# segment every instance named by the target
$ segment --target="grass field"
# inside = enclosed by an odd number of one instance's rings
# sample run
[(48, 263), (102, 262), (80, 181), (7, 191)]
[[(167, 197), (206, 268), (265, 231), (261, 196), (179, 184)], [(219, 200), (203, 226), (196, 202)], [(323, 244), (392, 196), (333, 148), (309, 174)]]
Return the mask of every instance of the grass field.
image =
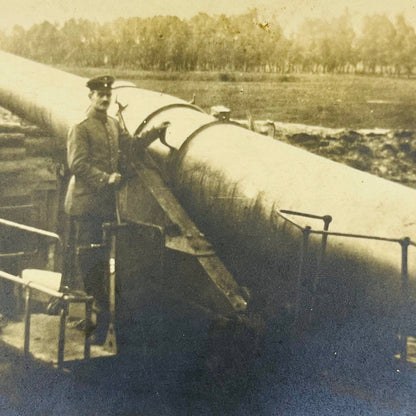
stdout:
[(128, 80), (143, 88), (171, 94), (187, 100), (191, 99), (195, 92), (196, 104), (208, 111), (211, 106), (220, 104), (231, 108), (233, 118), (246, 118), (249, 110), (254, 119), (270, 119), (276, 121), (300, 123), (330, 127), (361, 128), (373, 128), (416, 129), (416, 79), (353, 75), (292, 75), (266, 74), (214, 73), (205, 72), (187, 73), (151, 72), (115, 69), (60, 67), (61, 69), (86, 77), (91, 77), (104, 73), (110, 73), (118, 78)]

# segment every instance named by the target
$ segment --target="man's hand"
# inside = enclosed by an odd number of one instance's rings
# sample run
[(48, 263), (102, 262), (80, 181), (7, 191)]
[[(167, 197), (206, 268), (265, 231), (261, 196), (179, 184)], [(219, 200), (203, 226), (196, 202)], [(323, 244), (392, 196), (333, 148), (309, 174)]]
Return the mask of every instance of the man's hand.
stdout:
[(164, 121), (158, 125), (154, 127), (155, 130), (159, 130), (164, 129), (170, 126), (170, 122), (168, 121)]
[(118, 185), (121, 181), (122, 177), (120, 173), (116, 172), (112, 172), (114, 173), (111, 173), (108, 180), (108, 184), (113, 185)]
[(136, 142), (138, 146), (142, 149), (146, 148), (157, 139), (160, 139), (161, 142), (169, 147), (166, 143), (165, 138), (167, 128), (171, 125), (169, 121), (165, 121), (150, 129), (151, 130), (146, 131), (139, 136), (135, 136), (134, 139), (137, 139)]

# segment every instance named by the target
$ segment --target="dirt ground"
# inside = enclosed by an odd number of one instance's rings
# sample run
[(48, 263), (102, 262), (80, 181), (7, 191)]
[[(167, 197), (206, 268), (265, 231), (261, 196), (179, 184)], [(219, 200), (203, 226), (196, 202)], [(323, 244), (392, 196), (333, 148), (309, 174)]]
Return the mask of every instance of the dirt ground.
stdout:
[(340, 416), (361, 415), (381, 416), (388, 415), (413, 415), (416, 404), (414, 393), (416, 385), (416, 372), (412, 369), (405, 369), (394, 359), (395, 339), (392, 329), (392, 322), (376, 321), (368, 316), (356, 316), (339, 326), (333, 322), (328, 322), (312, 333), (308, 333), (294, 339), (282, 339), (278, 333), (270, 334), (262, 353), (244, 377), (219, 382), (208, 375), (201, 359), (180, 344), (170, 343), (168, 355), (160, 354), (160, 349), (145, 342), (138, 342), (136, 354), (95, 361), (88, 365), (74, 364), (68, 372), (60, 373), (39, 363), (24, 361), (3, 345), (0, 349), (0, 414), (5, 416), (60, 415), (74, 416), (113, 415), (159, 416), (164, 415), (231, 415), (235, 416), (248, 415)]

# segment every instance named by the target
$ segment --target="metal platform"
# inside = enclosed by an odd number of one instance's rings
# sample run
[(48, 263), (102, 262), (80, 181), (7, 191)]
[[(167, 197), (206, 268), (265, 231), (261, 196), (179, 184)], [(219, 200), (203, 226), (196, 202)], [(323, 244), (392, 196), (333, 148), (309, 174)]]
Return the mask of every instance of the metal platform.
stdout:
[[(39, 313), (33, 313), (31, 317), (30, 346), (30, 355), (33, 359), (41, 361), (58, 367), (58, 353), (60, 317)], [(64, 366), (74, 361), (84, 361), (84, 332), (74, 328), (70, 327), (71, 320), (68, 320), (65, 333), (64, 362)], [(0, 341), (16, 350), (20, 353), (24, 354), (24, 321), (15, 322), (12, 321), (2, 328), (0, 335)], [(91, 345), (90, 358), (108, 357), (114, 355), (112, 352), (106, 351), (104, 346), (96, 345)]]

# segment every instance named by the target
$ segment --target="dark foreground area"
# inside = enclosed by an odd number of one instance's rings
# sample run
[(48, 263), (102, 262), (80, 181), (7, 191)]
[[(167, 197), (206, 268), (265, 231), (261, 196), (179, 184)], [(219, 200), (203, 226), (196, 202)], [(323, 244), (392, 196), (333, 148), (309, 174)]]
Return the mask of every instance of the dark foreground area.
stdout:
[(26, 363), (3, 344), (0, 350), (0, 414), (4, 416), (39, 415), (85, 416), (98, 415), (293, 415), (375, 415), (413, 415), (416, 407), (416, 371), (399, 363), (395, 357), (397, 353), (396, 321), (360, 314), (342, 323), (326, 322), (313, 331), (289, 338), (278, 331), (269, 331), (260, 357), (253, 363), (247, 363), (245, 375), (224, 380), (212, 378), (206, 370), (204, 359), (185, 341), (172, 343), (167, 337), (149, 341), (149, 334), (144, 327), (145, 342), (138, 342), (136, 352), (128, 355), (92, 361), (89, 365), (73, 364), (68, 372), (60, 373), (53, 369), (32, 361)]

